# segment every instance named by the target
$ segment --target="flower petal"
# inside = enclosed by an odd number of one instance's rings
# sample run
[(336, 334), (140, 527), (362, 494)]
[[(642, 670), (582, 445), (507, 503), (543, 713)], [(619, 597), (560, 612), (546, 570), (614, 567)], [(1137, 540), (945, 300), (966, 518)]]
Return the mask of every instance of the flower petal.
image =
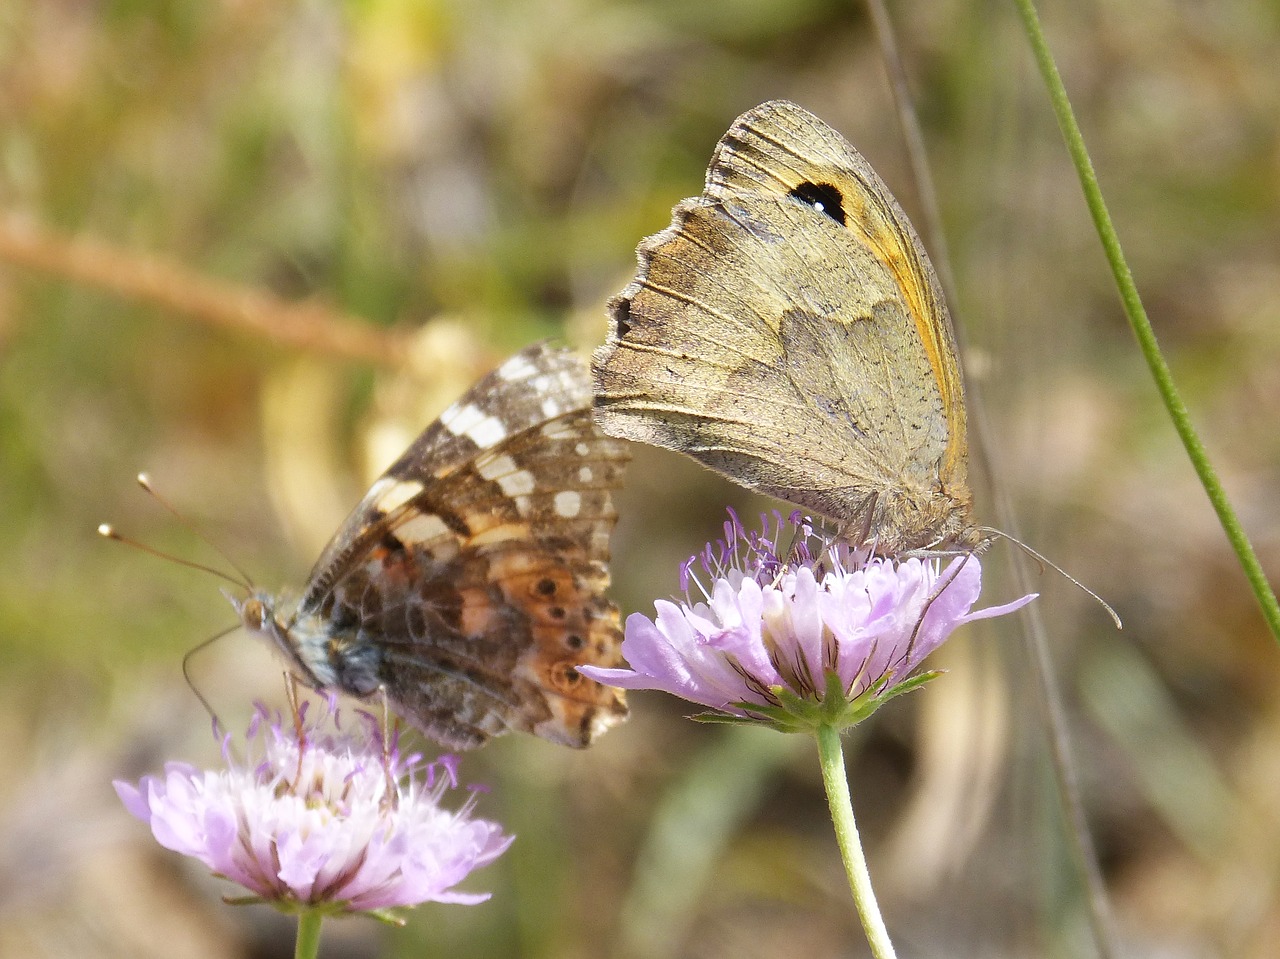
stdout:
[[(198, 859), (217, 874), (240, 884), (259, 898), (291, 903), (330, 904), (347, 911), (408, 906), (433, 899), (463, 903), (484, 901), (485, 894), (454, 893), (451, 888), (505, 851), (511, 841), (498, 824), (471, 817), (472, 798), (458, 812), (443, 811), (437, 802), (452, 784), (447, 776), (430, 788), (420, 788), (432, 769), (417, 756), (386, 755), (380, 731), (354, 723), (361, 736), (323, 730), (307, 716), (300, 731), (276, 721), (255, 721), (248, 744), (262, 754), (254, 763), (229, 762), (222, 772), (201, 772), (185, 764), (169, 763), (163, 778), (144, 777), (137, 786), (117, 781), (115, 787), (127, 809), (148, 823), (160, 844)], [(388, 770), (409, 778), (394, 803), (387, 801)]]
[[(981, 587), (981, 563), (976, 553), (953, 558), (943, 569), (939, 560), (918, 558), (854, 560), (847, 548), (829, 546), (812, 562), (785, 564), (778, 557), (802, 553), (780, 549), (766, 538), (742, 533), (703, 550), (702, 568), (711, 579), (706, 603), (656, 601), (653, 620), (636, 613), (627, 618), (622, 651), (630, 669), (579, 668), (582, 673), (602, 682), (630, 689), (659, 689), (736, 716), (745, 715), (737, 702), (778, 707), (777, 686), (788, 690), (802, 702), (827, 695), (825, 672), (834, 668), (850, 701), (874, 688), (877, 699), (911, 676), (925, 658), (964, 623), (1012, 612), (1035, 596), (973, 612)], [(831, 712), (796, 709), (801, 727), (816, 715), (831, 716)], [(812, 532), (801, 523), (794, 531), (806, 539)], [(848, 715), (865, 716), (868, 712), (858, 704)], [(780, 538), (789, 531), (780, 522), (776, 536)]]

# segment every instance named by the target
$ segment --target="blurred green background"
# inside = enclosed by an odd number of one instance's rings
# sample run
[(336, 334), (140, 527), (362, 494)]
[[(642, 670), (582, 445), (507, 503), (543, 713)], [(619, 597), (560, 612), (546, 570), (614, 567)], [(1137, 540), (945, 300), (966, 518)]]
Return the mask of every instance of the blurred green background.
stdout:
[[(861, 5), (813, 0), (611, 3), (600, 0), (191, 0), (9, 0), (0, 7), (0, 766), (0, 948), (2, 956), (273, 957), (291, 954), (291, 922), (262, 907), (223, 907), (229, 888), (163, 850), (119, 807), (108, 781), (157, 771), (165, 759), (217, 760), (208, 720), (179, 674), (182, 654), (234, 620), (213, 579), (95, 537), (98, 522), (180, 555), (210, 560), (208, 549), (132, 484), (139, 469), (264, 585), (299, 584), (323, 543), (381, 466), (476, 374), (520, 346), (551, 335), (589, 350), (604, 338), (603, 302), (630, 278), (636, 241), (665, 226), (673, 203), (698, 191), (711, 148), (737, 113), (768, 97), (788, 96), (820, 114), (862, 149), (913, 215), (919, 209), (869, 23)], [(1143, 372), (1010, 5), (909, 0), (893, 6), (944, 209), (972, 383), (982, 386), (1000, 486), (1013, 498), (1025, 539), (1112, 601), (1127, 623), (1120, 634), (1088, 599), (1051, 574), (1037, 582), (1072, 720), (1088, 811), (1128, 955), (1270, 957), (1280, 934), (1280, 659)], [(666, 696), (633, 694), (634, 719), (583, 755), (515, 737), (464, 759), (464, 778), (494, 787), (479, 806), (520, 836), (509, 854), (467, 885), (496, 892), (482, 907), (423, 906), (404, 931), (357, 919), (327, 926), (324, 955), (587, 957), (864, 956), (807, 741), (693, 725)], [(1280, 69), (1280, 6), (1274, 3), (1056, 2), (1043, 15), (1161, 342), (1266, 568), (1280, 569)], [(889, 926), (904, 956), (1090, 956), (1078, 882), (1068, 860), (1027, 658), (1013, 622), (961, 635), (940, 657), (950, 676), (889, 708), (849, 738), (852, 789)], [(672, 455), (638, 449), (615, 538), (615, 594), (626, 612), (676, 590), (676, 563), (718, 530), (726, 501), (752, 512), (763, 504)], [(255, 696), (277, 696), (279, 675), (270, 653), (240, 633), (195, 658), (195, 681), (234, 730)], [(331, 344), (278, 336), (282, 304), (312, 304), (323, 328), (375, 330), (372, 363)], [(264, 296), (265, 334), (210, 322), (247, 308), (241, 294)], [(988, 603), (1012, 597), (1000, 545), (988, 558)], [(980, 517), (991, 521), (989, 481), (978, 477)]]

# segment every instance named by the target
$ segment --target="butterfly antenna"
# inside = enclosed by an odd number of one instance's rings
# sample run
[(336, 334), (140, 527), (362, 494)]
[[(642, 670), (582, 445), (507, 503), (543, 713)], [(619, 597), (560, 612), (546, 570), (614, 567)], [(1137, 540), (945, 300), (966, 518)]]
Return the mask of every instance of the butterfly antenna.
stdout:
[(217, 573), (208, 567), (189, 562), (183, 564), (190, 566), (211, 571), (249, 591), (253, 588), (252, 578), (220, 547), (155, 489), (148, 474), (140, 472), (137, 477), (138, 484), (149, 494), (185, 528), (222, 558), (240, 577), (239, 582), (224, 573)]
[(102, 537), (125, 544), (162, 559), (190, 568), (208, 573), (232, 583), (241, 589), (252, 590), (247, 580), (240, 580), (216, 568), (162, 551), (122, 535), (109, 524), (104, 523), (98, 526), (97, 531)]
[(982, 527), (981, 531), (1006, 540), (1017, 546), (1043, 566), (1047, 566), (1055, 571), (1094, 600), (1106, 611), (1113, 621), (1117, 629), (1123, 629), (1122, 621), (1112, 606), (1099, 595), (1042, 554), (1022, 541), (1000, 530), (988, 527)]

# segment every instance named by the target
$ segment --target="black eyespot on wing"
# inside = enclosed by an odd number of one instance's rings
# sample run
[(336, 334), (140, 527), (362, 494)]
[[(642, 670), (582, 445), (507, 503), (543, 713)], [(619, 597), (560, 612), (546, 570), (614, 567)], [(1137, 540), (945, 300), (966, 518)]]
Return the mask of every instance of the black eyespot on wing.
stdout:
[(847, 217), (843, 202), (843, 196), (840, 190), (833, 184), (805, 182), (790, 191), (790, 195), (815, 208), (841, 225), (847, 225)]

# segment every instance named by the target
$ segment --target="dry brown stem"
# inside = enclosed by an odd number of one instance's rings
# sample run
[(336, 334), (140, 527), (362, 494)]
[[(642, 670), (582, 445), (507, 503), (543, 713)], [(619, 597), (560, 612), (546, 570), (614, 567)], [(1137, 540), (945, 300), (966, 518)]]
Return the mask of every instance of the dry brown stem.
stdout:
[(179, 264), (150, 255), (132, 252), (88, 238), (66, 236), (15, 216), (0, 218), (0, 259), (39, 270), (106, 291), (131, 301), (159, 307), (216, 328), (256, 335), (280, 345), (340, 358), (398, 368), (408, 358), (410, 337), (407, 332), (375, 328), (359, 318), (344, 314), (316, 301), (290, 302), (267, 292), (214, 279)]

